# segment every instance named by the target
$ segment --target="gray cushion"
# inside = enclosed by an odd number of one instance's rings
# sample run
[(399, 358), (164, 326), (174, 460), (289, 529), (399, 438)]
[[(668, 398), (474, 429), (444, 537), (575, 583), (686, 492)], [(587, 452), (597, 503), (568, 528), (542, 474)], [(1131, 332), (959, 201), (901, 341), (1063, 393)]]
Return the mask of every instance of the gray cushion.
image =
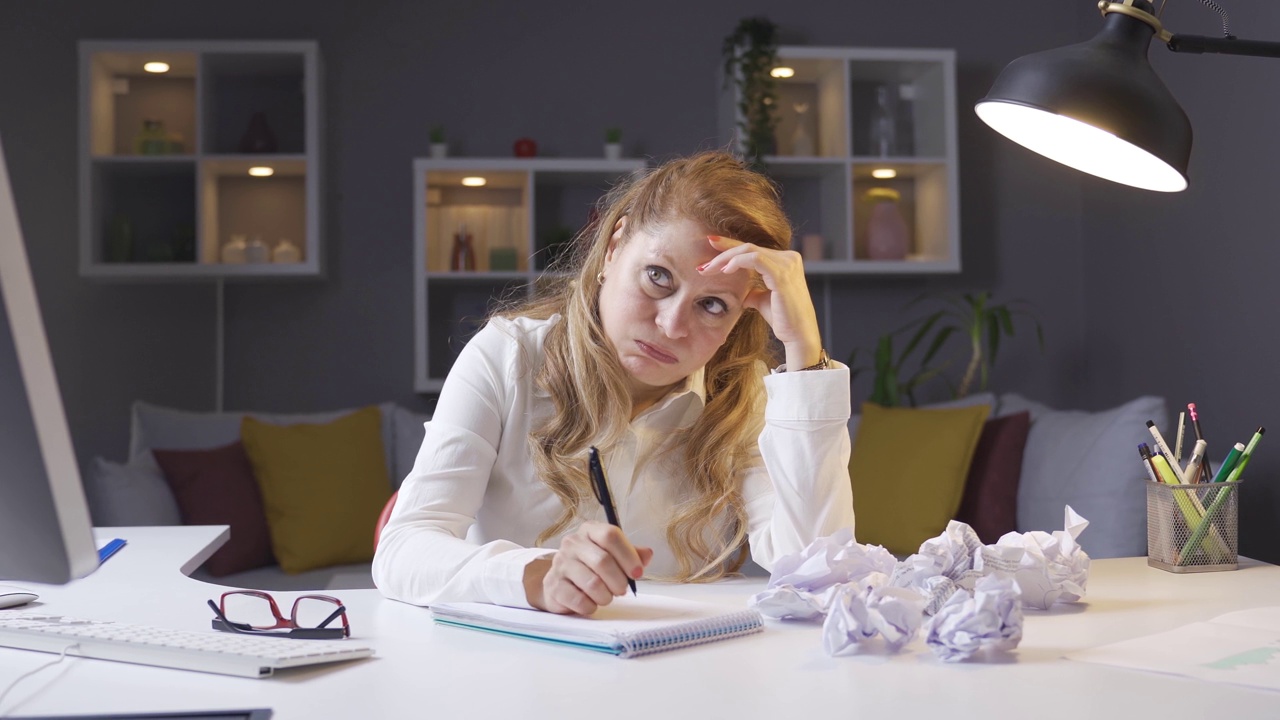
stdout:
[(394, 430), (394, 462), (392, 468), (392, 487), (397, 489), (413, 468), (417, 455), (425, 436), (425, 425), (430, 419), (430, 414), (418, 414), (397, 406), (392, 411)]
[(182, 524), (180, 513), (173, 494), (157, 467), (142, 467), (125, 465), (95, 457), (86, 481), (86, 492), (94, 525), (106, 527), (139, 526), (169, 526)]
[(1138, 458), (1137, 444), (1151, 441), (1145, 422), (1151, 420), (1164, 427), (1169, 416), (1163, 397), (1144, 396), (1104, 411), (1058, 410), (1012, 393), (1000, 396), (999, 414), (1006, 415), (1029, 410), (1032, 422), (1024, 452), (1018, 499), (1018, 531), (1061, 531), (1064, 505), (1069, 505), (1091, 523), (1078, 540), (1085, 552), (1097, 558), (1146, 555), (1146, 528), (1145, 473)]

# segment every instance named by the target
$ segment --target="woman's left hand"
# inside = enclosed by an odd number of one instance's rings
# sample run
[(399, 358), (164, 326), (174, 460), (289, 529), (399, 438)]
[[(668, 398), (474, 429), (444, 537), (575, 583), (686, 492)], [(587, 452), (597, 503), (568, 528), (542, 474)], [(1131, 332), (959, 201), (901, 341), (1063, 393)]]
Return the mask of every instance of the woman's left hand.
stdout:
[(786, 362), (789, 369), (808, 367), (818, 362), (823, 349), (814, 307), (805, 277), (802, 256), (795, 251), (769, 249), (722, 236), (707, 236), (712, 247), (722, 252), (701, 268), (701, 273), (755, 271), (763, 281), (764, 289), (754, 288), (747, 295), (744, 305), (759, 311), (786, 350)]

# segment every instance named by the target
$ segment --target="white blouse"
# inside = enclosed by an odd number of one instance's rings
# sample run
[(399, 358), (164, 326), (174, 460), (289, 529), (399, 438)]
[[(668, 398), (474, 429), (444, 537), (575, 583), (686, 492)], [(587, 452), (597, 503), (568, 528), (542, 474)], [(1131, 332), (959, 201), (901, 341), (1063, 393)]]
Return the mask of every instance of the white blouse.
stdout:
[[(535, 538), (561, 515), (562, 501), (535, 475), (526, 440), (533, 426), (553, 412), (553, 402), (533, 382), (547, 332), (560, 317), (543, 320), (491, 320), (464, 348), (447, 377), (411, 474), (403, 481), (392, 515), (383, 530), (372, 568), (374, 582), (385, 596), (421, 606), (444, 601), (474, 601), (529, 608), (523, 585), (524, 568), (533, 559), (554, 552), (562, 536), (576, 529), (574, 524), (536, 549)], [(780, 556), (798, 551), (815, 539), (854, 525), (849, 463), (850, 376), (848, 368), (835, 362), (829, 370), (770, 374), (765, 380), (767, 399), (755, 463), (741, 477), (752, 559), (768, 570)], [(664, 535), (671, 508), (681, 501), (680, 483), (671, 481), (683, 473), (676, 453), (661, 453), (678, 430), (691, 425), (705, 405), (701, 370), (663, 400), (634, 419), (621, 443), (600, 451), (622, 529), (634, 544), (655, 549), (646, 577), (673, 576), (678, 565)], [(603, 511), (590, 494), (580, 519), (604, 521)]]

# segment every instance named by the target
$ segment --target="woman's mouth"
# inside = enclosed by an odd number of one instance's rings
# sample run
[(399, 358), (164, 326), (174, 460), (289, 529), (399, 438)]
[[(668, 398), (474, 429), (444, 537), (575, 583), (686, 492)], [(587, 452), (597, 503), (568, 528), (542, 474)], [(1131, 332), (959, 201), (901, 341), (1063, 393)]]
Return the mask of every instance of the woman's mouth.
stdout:
[(659, 362), (665, 364), (674, 364), (678, 362), (678, 358), (657, 347), (644, 342), (637, 340), (636, 344), (646, 355)]

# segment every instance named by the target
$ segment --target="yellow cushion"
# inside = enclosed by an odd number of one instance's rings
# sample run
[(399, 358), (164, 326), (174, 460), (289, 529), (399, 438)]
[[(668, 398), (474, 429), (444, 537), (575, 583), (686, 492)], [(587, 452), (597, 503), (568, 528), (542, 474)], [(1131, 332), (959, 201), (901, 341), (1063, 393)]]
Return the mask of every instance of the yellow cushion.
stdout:
[(381, 417), (378, 407), (368, 407), (325, 424), (271, 425), (246, 416), (241, 425), (242, 440), (259, 484), (275, 557), (285, 572), (294, 573), (320, 567), (371, 560), (373, 550), (369, 538), (379, 514), (391, 491), (381, 435)]
[(958, 510), (973, 453), (990, 410), (988, 405), (949, 409), (888, 408), (865, 402), (850, 460), (850, 472), (853, 488), (857, 540), (861, 543), (882, 545), (893, 553), (903, 555), (916, 552), (922, 542), (941, 533)]

